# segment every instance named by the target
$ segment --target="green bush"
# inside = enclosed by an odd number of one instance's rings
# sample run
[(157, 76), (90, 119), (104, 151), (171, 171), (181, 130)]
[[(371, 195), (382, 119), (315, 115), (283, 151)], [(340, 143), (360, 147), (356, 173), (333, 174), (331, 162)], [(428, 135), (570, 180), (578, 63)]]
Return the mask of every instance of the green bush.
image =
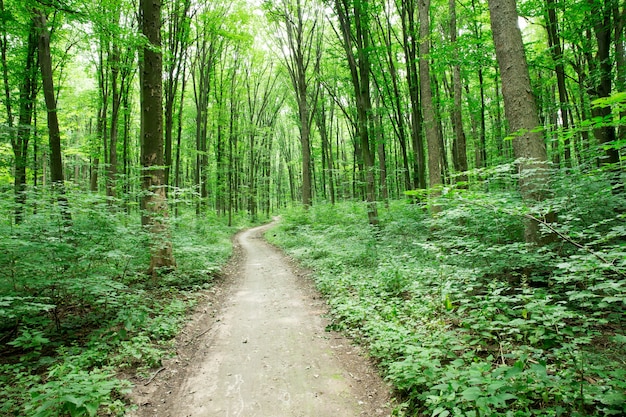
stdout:
[[(172, 354), (172, 340), (184, 323), (186, 314), (196, 301), (197, 293), (187, 291), (208, 287), (231, 253), (230, 237), (236, 229), (227, 227), (224, 220), (215, 217), (202, 219), (183, 211), (171, 230), (178, 270), (155, 280), (145, 274), (149, 259), (149, 240), (141, 227), (138, 214), (130, 217), (97, 195), (74, 194), (71, 189), (73, 225), (67, 228), (47, 201), (38, 202), (33, 195), (29, 201), (37, 202), (37, 212), (28, 212), (22, 224), (0, 223), (0, 336), (2, 353), (0, 361), (0, 394), (3, 399), (0, 411), (1, 415), (64, 416), (122, 415), (125, 409), (124, 396), (129, 384), (116, 378), (116, 371), (122, 368), (142, 370), (159, 366), (163, 357)], [(4, 205), (0, 209), (8, 218), (11, 205)], [(12, 201), (11, 195), (5, 195), (0, 201)]]
[[(626, 368), (622, 359), (626, 348), (625, 325), (626, 230), (623, 225), (624, 197), (610, 193), (610, 183), (599, 173), (582, 179), (584, 186), (569, 177), (557, 179), (553, 197), (533, 207), (525, 207), (519, 196), (506, 190), (481, 193), (471, 190), (456, 190), (439, 199), (443, 211), (431, 217), (420, 204), (393, 202), (380, 213), (381, 223), (378, 228), (368, 227), (363, 203), (343, 203), (332, 206), (312, 206), (304, 219), (293, 212), (284, 214), (282, 223), (267, 236), (314, 270), (318, 287), (327, 298), (333, 316), (332, 328), (343, 331), (366, 344), (388, 380), (392, 382), (398, 393), (397, 415), (468, 416), (556, 416), (623, 415), (626, 411)], [(560, 233), (553, 243), (538, 249), (523, 242), (524, 217), (528, 214), (539, 217), (548, 212), (557, 213), (557, 221), (549, 225)]]

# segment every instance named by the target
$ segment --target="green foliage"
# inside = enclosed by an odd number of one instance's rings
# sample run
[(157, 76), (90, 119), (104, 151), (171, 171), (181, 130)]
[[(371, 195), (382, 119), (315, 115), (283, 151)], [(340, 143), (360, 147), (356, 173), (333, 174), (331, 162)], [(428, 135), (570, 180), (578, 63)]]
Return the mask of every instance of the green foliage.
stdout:
[(65, 363), (52, 367), (47, 376), (47, 382), (29, 389), (30, 400), (25, 403), (24, 410), (33, 417), (49, 417), (63, 415), (68, 415), (72, 417), (87, 416), (95, 416), (102, 405), (109, 406), (112, 402), (112, 392), (116, 390), (120, 393), (125, 393), (128, 384), (116, 379), (114, 373), (96, 369), (89, 372), (68, 364)]
[[(525, 206), (517, 194), (504, 191), (451, 190), (438, 201), (443, 211), (431, 218), (418, 203), (392, 202), (390, 208), (381, 212), (381, 225), (374, 230), (365, 224), (366, 215), (353, 217), (353, 213), (364, 210), (362, 203), (312, 207), (307, 213), (290, 211), (268, 237), (315, 270), (318, 286), (328, 299), (333, 318), (332, 328), (344, 331), (366, 344), (399, 394), (398, 415), (466, 416), (553, 416), (622, 415), (626, 410), (626, 368), (623, 361), (626, 318), (623, 312), (626, 299), (624, 289), (626, 230), (623, 225), (624, 196), (611, 193), (610, 178), (602, 172), (556, 177), (553, 197), (532, 207)], [(524, 216), (541, 217), (551, 211), (559, 219), (549, 225), (560, 234), (553, 244), (538, 249), (523, 242)]]
[[(155, 281), (144, 273), (148, 260), (148, 238), (137, 221), (131, 220), (97, 195), (72, 194), (73, 226), (68, 230), (45, 197), (33, 194), (27, 200), (37, 204), (37, 213), (29, 212), (21, 225), (0, 223), (0, 363), (0, 394), (4, 400), (0, 410), (1, 415), (67, 416), (122, 415), (127, 407), (124, 397), (129, 384), (116, 378), (116, 370), (142, 370), (160, 366), (162, 358), (172, 353), (172, 341), (184, 323), (186, 314), (196, 302), (197, 294), (189, 291), (208, 287), (231, 252), (230, 237), (234, 231), (217, 218), (199, 221), (195, 216), (182, 212), (172, 236), (179, 269)], [(12, 208), (7, 194), (0, 209), (8, 217)]]

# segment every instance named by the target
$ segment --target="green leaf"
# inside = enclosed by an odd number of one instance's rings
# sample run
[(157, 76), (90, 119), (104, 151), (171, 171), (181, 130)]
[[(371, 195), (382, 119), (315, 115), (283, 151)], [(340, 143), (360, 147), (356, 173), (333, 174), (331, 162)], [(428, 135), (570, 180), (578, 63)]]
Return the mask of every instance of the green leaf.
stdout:
[(435, 416), (442, 417), (446, 417), (450, 415), (450, 412), (443, 407), (438, 407), (433, 411), (432, 416), (433, 417), (437, 417)]
[(473, 402), (475, 401), (482, 396), (483, 392), (482, 391), (479, 387), (470, 387), (466, 389), (461, 393), (461, 397), (466, 401)]
[(89, 415), (90, 416), (94, 416), (96, 415), (99, 408), (99, 404), (89, 403), (89, 402), (84, 404), (84, 407), (87, 411)]

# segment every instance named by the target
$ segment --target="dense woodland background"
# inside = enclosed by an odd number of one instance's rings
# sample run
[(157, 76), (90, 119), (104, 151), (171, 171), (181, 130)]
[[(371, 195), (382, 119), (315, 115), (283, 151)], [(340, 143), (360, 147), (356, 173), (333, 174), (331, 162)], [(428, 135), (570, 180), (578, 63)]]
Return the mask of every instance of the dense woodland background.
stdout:
[(135, 374), (148, 378), (168, 353), (188, 311), (211, 284), (231, 252), (229, 237), (237, 230), (281, 213), (284, 219), (269, 238), (316, 271), (316, 278), (332, 309), (334, 326), (366, 345), (397, 393), (396, 416), (525, 416), (624, 415), (626, 411), (626, 315), (626, 213), (624, 158), (626, 143), (626, 3), (622, 0), (449, 0), (292, 0), (244, 1), (0, 0), (0, 53), (2, 84), (0, 123), (0, 372), (1, 414), (39, 416), (122, 415), (128, 407), (126, 377)]

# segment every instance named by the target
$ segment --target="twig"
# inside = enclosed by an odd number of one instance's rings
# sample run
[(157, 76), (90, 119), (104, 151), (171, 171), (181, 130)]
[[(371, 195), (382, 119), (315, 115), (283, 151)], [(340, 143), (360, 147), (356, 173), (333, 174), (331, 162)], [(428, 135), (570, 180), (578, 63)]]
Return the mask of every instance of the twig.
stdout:
[(155, 378), (159, 373), (166, 369), (165, 367), (162, 367), (156, 371), (144, 385), (145, 386), (149, 385)]
[(194, 336), (186, 343), (185, 342), (185, 346), (187, 346), (197, 339), (202, 336), (208, 332), (213, 328), (211, 327), (209, 327), (209, 328), (198, 334)]
[(502, 346), (502, 344), (499, 340), (498, 342), (499, 344), (500, 356), (502, 364), (502, 365), (506, 365), (506, 360), (505, 360), (503, 351)]

